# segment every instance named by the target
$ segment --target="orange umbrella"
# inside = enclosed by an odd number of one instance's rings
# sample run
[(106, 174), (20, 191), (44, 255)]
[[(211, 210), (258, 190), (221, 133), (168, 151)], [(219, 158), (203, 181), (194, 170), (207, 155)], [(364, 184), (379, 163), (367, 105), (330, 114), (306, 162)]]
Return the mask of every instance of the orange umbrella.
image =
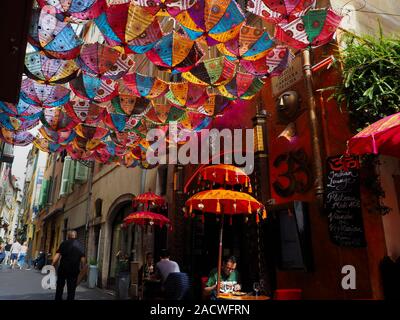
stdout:
[[(199, 210), (203, 212), (215, 213), (221, 215), (221, 219), (219, 241), (218, 266), (217, 291), (217, 297), (219, 296), (220, 288), (221, 269), (222, 257), (222, 247), (223, 231), (224, 215), (227, 214), (231, 216), (235, 214), (250, 214), (258, 212), (262, 210), (262, 215), (263, 219), (266, 218), (266, 211), (263, 205), (250, 195), (242, 192), (220, 189), (213, 190), (208, 190), (200, 192), (196, 194), (186, 201), (186, 206), (189, 207), (189, 214), (192, 214), (193, 210)], [(257, 213), (256, 218), (257, 224), (259, 221), (259, 216)]]
[(246, 173), (240, 168), (231, 165), (221, 164), (210, 166), (204, 168), (200, 170), (199, 175), (199, 183), (201, 179), (202, 180), (214, 182), (220, 184), (225, 184), (232, 185), (239, 184), (243, 185), (249, 189), (247, 190), (251, 193), (252, 191), (250, 179)]
[(161, 206), (165, 205), (166, 202), (164, 198), (150, 191), (139, 195), (138, 196), (133, 198), (133, 205), (136, 206), (139, 204), (144, 204), (148, 208), (150, 203), (151, 204)]

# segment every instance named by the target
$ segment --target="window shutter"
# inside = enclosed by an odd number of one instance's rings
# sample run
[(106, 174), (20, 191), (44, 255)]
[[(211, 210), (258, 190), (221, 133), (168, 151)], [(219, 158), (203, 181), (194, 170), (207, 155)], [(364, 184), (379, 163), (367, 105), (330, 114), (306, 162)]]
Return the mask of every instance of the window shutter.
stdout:
[(48, 196), (49, 180), (47, 180), (43, 179), (39, 196), (39, 207), (42, 208), (47, 204)]
[(75, 160), (71, 160), (71, 164), (69, 168), (68, 181), (68, 193), (72, 192), (74, 183), (74, 179), (75, 173), (76, 162)]
[(73, 161), (70, 156), (66, 156), (64, 160), (63, 169), (61, 178), (60, 197), (69, 193), (69, 182), (70, 170), (71, 164)]
[(75, 180), (82, 181), (86, 181), (88, 177), (89, 168), (81, 163), (79, 162), (76, 163), (75, 176)]

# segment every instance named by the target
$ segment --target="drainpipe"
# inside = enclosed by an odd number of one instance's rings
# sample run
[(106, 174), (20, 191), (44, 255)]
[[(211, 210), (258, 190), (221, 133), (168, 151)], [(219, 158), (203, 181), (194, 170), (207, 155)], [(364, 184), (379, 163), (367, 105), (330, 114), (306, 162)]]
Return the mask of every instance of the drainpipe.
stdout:
[(302, 51), (303, 67), (306, 88), (308, 109), (309, 109), (308, 113), (310, 125), (311, 137), (312, 154), (313, 162), (314, 184), (315, 192), (318, 208), (320, 209), (322, 208), (324, 191), (323, 178), (322, 149), (321, 141), (320, 139), (321, 133), (321, 129), (320, 124), (318, 120), (316, 107), (316, 103), (314, 95), (313, 84), (312, 70), (311, 61), (311, 48), (307, 48)]
[(92, 193), (93, 176), (94, 166), (94, 161), (90, 161), (87, 165), (89, 167), (88, 180), (87, 185), (88, 183), (88, 193), (86, 205), (86, 217), (85, 230), (85, 234), (86, 254), (88, 253), (89, 246), (88, 242), (89, 236), (88, 237), (89, 221), (90, 212)]

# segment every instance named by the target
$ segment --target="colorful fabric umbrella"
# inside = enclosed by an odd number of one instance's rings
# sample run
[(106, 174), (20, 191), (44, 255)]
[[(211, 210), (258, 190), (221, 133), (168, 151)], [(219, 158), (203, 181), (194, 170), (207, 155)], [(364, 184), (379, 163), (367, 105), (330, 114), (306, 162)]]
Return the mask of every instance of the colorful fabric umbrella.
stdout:
[(182, 82), (178, 83), (169, 83), (169, 91), (165, 95), (166, 99), (170, 101), (172, 104), (183, 107), (196, 107), (202, 105), (207, 100), (208, 96), (207, 90), (206, 86), (194, 84), (189, 82)]
[(194, 67), (188, 72), (182, 73), (182, 77), (188, 81), (197, 84), (211, 86), (217, 86), (222, 85), (227, 83), (235, 76), (236, 70), (236, 63), (229, 61), (223, 57), (219, 57), (211, 59), (205, 60), (198, 64)]
[(287, 24), (280, 24), (276, 26), (275, 38), (280, 41), (296, 49), (303, 49), (309, 47), (317, 47), (325, 44), (331, 41), (342, 19), (342, 17), (329, 8), (330, 9), (324, 9), (310, 10), (305, 14)]
[(161, 214), (154, 213), (149, 211), (141, 211), (139, 212), (135, 212), (128, 215), (123, 221), (126, 226), (133, 223), (133, 224), (142, 225), (140, 226), (147, 225), (155, 225), (159, 227), (167, 226), (171, 226), (171, 221), (165, 216)]
[(199, 184), (201, 180), (206, 181), (214, 182), (222, 185), (226, 184), (229, 185), (233, 185), (240, 184), (245, 186), (251, 194), (251, 182), (249, 176), (241, 169), (235, 166), (231, 165), (221, 164), (217, 164), (219, 165), (214, 165), (205, 167), (200, 170), (198, 174), (199, 174)]
[(134, 64), (133, 60), (125, 54), (121, 54), (119, 51), (108, 46), (97, 43), (92, 44), (87, 44), (82, 47), (79, 57), (77, 59), (77, 63), (84, 72), (102, 79), (110, 79), (117, 80), (127, 73)]
[(81, 73), (78, 77), (69, 82), (70, 87), (75, 94), (80, 98), (85, 100), (89, 100), (97, 103), (106, 102), (111, 100), (118, 95), (118, 83), (110, 79), (103, 80), (96, 77)]
[(107, 128), (103, 128), (98, 126), (92, 126), (85, 124), (79, 123), (81, 124), (76, 125), (74, 129), (77, 134), (79, 136), (89, 140), (99, 140), (103, 138), (109, 134), (109, 130)]
[(21, 118), (25, 120), (32, 120), (39, 119), (43, 111), (41, 107), (33, 106), (25, 102), (24, 102), (21, 98), (17, 104), (14, 104), (0, 101), (0, 110), (4, 112), (6, 114), (14, 117)]
[(166, 13), (173, 17), (181, 12), (190, 8), (195, 4), (197, 0), (133, 0), (132, 3), (137, 6), (144, 7), (150, 14), (154, 16), (158, 14), (165, 15)]
[(248, 100), (251, 99), (260, 91), (264, 84), (264, 82), (258, 78), (257, 78), (250, 74), (238, 72), (235, 78), (225, 85), (217, 87), (221, 94), (231, 100), (240, 99)]
[(32, 105), (41, 107), (46, 108), (58, 107), (68, 102), (70, 98), (70, 90), (62, 85), (52, 85), (42, 84), (28, 78), (22, 81), (21, 86), (20, 98), (25, 102)]
[(309, 9), (315, 7), (316, 0), (285, 0), (281, 1), (271, 0), (249, 0), (247, 4), (247, 11), (252, 13), (263, 18), (268, 22), (274, 24), (283, 23), (287, 23), (300, 16), (305, 14)]
[(145, 117), (150, 121), (157, 125), (162, 125), (166, 124), (170, 122), (177, 122), (181, 120), (185, 115), (186, 110), (180, 107), (169, 104), (161, 104), (152, 102), (152, 106), (147, 113)]
[(93, 155), (93, 152), (97, 149), (101, 148), (105, 145), (104, 144), (101, 140), (97, 139), (88, 139), (77, 135), (71, 142), (67, 147), (67, 150), (71, 152), (75, 153), (76, 156), (80, 155), (83, 159), (83, 157), (87, 158)]
[(56, 16), (56, 7), (46, 5), (41, 9), (33, 9), (31, 20), (31, 24), (28, 37), (29, 42), (35, 49), (43, 51), (47, 55), (52, 58), (63, 59), (68, 60), (76, 58), (79, 54), (81, 45), (84, 43), (76, 34), (70, 23), (66, 23), (59, 20)]
[(166, 199), (150, 191), (148, 191), (148, 192), (137, 195), (139, 196), (133, 197), (133, 207), (135, 207), (139, 205), (139, 204), (143, 204), (147, 208), (151, 205), (164, 206), (166, 203)]
[(69, 131), (78, 124), (72, 120), (67, 114), (67, 113), (62, 110), (62, 108), (54, 108), (52, 109), (44, 109), (43, 113), (40, 119), (43, 125), (51, 130), (59, 132), (60, 131)]
[(30, 78), (46, 84), (53, 83), (58, 83), (60, 84), (69, 82), (71, 79), (75, 78), (79, 68), (74, 60), (68, 60), (52, 59), (40, 52), (34, 52), (26, 54), (25, 59), (25, 71), (26, 75)]
[(161, 70), (169, 71), (173, 73), (177, 73), (189, 71), (193, 66), (199, 62), (203, 55), (201, 48), (195, 42), (176, 32), (171, 32), (160, 39), (151, 50), (149, 50), (146, 54), (149, 60), (153, 63)]
[(115, 144), (121, 146), (132, 147), (136, 146), (140, 139), (142, 138), (141, 135), (135, 132), (110, 132), (110, 137)]
[(348, 143), (347, 153), (359, 155), (368, 154), (379, 154), (391, 156), (398, 158), (400, 158), (400, 112), (386, 117), (372, 124), (361, 131), (349, 140)]
[(47, 153), (50, 152), (54, 153), (57, 152), (61, 152), (63, 149), (64, 151), (64, 146), (62, 146), (59, 144), (51, 142), (44, 138), (40, 138), (36, 137), (33, 141), (33, 144), (40, 150)]
[(150, 105), (150, 100), (146, 99), (147, 98), (133, 96), (124, 90), (120, 90), (119, 95), (112, 99), (110, 104), (107, 105), (107, 111), (110, 113), (116, 113), (128, 116), (132, 116), (141, 117), (146, 113)]
[(155, 77), (147, 76), (137, 73), (132, 73), (124, 76), (123, 79), (123, 83), (132, 94), (138, 97), (144, 97), (149, 99), (153, 99), (164, 95), (168, 90), (169, 86), (166, 82)]
[(39, 122), (39, 118), (27, 120), (23, 117), (16, 117), (10, 116), (5, 113), (1, 112), (0, 115), (0, 126), (10, 131), (24, 131), (29, 130), (37, 126)]
[(124, 48), (126, 53), (137, 53), (141, 54), (146, 52), (152, 48), (155, 44), (163, 35), (161, 28), (157, 19), (145, 9), (134, 5), (131, 3), (123, 3), (119, 4), (112, 4), (94, 21), (104, 36), (107, 43), (113, 47), (120, 46)]
[(193, 40), (203, 38), (209, 46), (211, 46), (225, 42), (235, 37), (236, 37), (245, 21), (245, 17), (237, 3), (233, 0), (225, 0), (221, 1), (213, 0), (205, 0), (203, 1), (198, 1), (190, 8), (178, 14), (175, 18), (180, 24), (188, 35)]
[(275, 42), (272, 40), (267, 32), (261, 29), (248, 26), (244, 25), (240, 30), (238, 36), (222, 44), (218, 44), (217, 47), (220, 52), (226, 56), (226, 58), (232, 61), (237, 61), (241, 62), (242, 60), (253, 61), (257, 60), (267, 55), (269, 49), (271, 49)]
[(59, 144), (64, 146), (71, 142), (76, 136), (76, 134), (73, 130), (59, 131), (55, 131), (49, 128), (43, 126), (39, 129), (39, 133), (40, 133), (42, 137), (53, 143)]
[(64, 105), (65, 112), (71, 117), (74, 122), (79, 123), (93, 124), (97, 124), (103, 120), (106, 114), (106, 109), (96, 104), (86, 100), (75, 99)]
[(34, 139), (33, 135), (27, 131), (23, 131), (17, 132), (10, 131), (4, 128), (0, 128), (0, 139), (9, 144), (19, 146), (26, 146), (32, 143)]
[(295, 57), (291, 52), (288, 47), (284, 46), (275, 46), (272, 50), (268, 51), (267, 55), (260, 59), (255, 61), (241, 60), (241, 64), (247, 72), (256, 76), (261, 77), (268, 77), (279, 76), (287, 67), (291, 63)]
[(95, 18), (101, 14), (105, 9), (107, 5), (105, 0), (37, 0), (38, 4), (42, 7), (46, 5), (51, 5), (55, 7), (58, 13), (62, 14), (66, 17), (71, 17), (80, 20), (91, 20)]
[(197, 108), (193, 109), (189, 109), (192, 110), (210, 117), (215, 117), (218, 115), (222, 114), (226, 108), (230, 105), (231, 101), (231, 100), (223, 96), (214, 94), (211, 94), (203, 105)]

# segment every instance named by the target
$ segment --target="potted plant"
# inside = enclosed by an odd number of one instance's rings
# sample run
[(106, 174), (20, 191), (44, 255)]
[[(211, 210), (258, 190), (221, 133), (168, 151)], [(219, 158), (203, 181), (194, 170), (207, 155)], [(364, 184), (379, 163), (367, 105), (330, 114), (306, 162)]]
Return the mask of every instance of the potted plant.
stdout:
[(129, 264), (129, 260), (127, 256), (125, 255), (117, 254), (118, 260), (116, 271), (116, 290), (117, 298), (123, 300), (128, 299), (129, 297), (129, 287), (130, 281)]
[(97, 260), (93, 258), (92, 257), (89, 261), (88, 281), (88, 287), (91, 288), (95, 288), (97, 285), (98, 273), (98, 269)]

